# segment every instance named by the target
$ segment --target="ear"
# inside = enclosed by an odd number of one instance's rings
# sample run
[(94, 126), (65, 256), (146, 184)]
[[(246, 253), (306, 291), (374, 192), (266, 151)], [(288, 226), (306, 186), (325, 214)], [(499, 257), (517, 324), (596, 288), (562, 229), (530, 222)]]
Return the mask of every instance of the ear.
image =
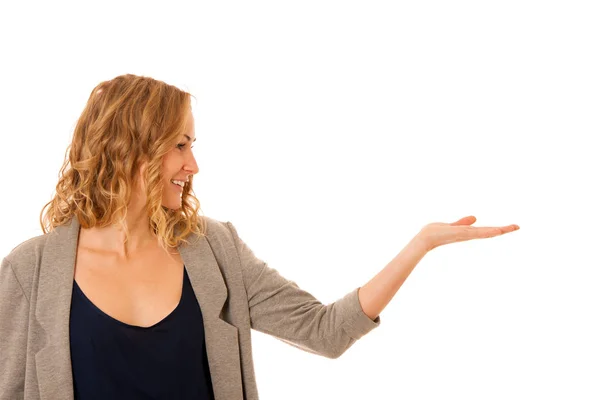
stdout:
[(143, 190), (145, 190), (145, 183), (147, 179), (145, 175), (146, 175), (147, 170), (148, 166), (148, 162), (146, 161), (142, 161), (139, 167), (137, 179), (139, 187)]

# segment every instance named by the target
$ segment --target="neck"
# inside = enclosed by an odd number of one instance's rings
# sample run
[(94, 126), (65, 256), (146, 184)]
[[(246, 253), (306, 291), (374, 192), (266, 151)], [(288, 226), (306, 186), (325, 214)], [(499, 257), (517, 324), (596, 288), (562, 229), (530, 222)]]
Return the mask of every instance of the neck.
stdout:
[(80, 239), (80, 243), (84, 246), (93, 250), (118, 256), (127, 259), (140, 252), (147, 249), (151, 246), (157, 246), (158, 242), (156, 236), (150, 231), (147, 214), (143, 210), (130, 207), (127, 212), (126, 223), (129, 230), (129, 239), (126, 241), (125, 231), (119, 226), (95, 227), (87, 229), (81, 228)]

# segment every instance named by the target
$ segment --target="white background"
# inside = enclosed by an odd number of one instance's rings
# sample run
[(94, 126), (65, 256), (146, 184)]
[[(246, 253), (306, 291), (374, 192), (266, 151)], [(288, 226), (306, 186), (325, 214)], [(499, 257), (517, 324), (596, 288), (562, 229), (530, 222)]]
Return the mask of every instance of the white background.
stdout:
[(53, 193), (75, 123), (94, 85), (124, 73), (148, 75), (194, 93), (197, 139), (195, 150), (200, 169), (193, 186), (206, 216), (233, 223), (255, 254), (325, 303), (333, 302), (377, 274), (427, 222), (451, 222), (472, 214), (479, 219), (473, 226), (520, 225), (521, 230), (499, 237), (452, 244), (435, 249), (422, 260), (381, 315), (381, 324), (334, 361), (299, 350), (253, 330), (253, 349), (260, 399), (600, 399), (599, 254), (600, 196), (598, 192), (600, 113), (600, 13), (594, 1), (316, 1), (256, 1), (139, 2), (2, 2), (0, 9), (0, 116), (1, 232), (0, 251), (4, 257), (19, 243), (41, 233), (38, 213)]

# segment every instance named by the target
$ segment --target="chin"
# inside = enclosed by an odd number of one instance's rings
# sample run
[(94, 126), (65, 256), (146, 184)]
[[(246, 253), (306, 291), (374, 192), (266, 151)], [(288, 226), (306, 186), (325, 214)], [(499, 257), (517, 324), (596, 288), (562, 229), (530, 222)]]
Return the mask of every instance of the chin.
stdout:
[(182, 206), (182, 201), (180, 197), (176, 199), (169, 199), (163, 200), (163, 201), (162, 205), (167, 208), (173, 210), (177, 210), (181, 208)]

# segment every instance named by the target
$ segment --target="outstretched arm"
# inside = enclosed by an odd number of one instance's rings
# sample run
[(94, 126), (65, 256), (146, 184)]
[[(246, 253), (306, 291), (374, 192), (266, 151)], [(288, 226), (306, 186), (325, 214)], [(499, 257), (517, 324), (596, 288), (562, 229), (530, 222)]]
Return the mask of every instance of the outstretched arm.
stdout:
[(475, 227), (471, 226), (477, 219), (473, 216), (469, 216), (452, 223), (432, 223), (427, 225), (404, 247), (402, 251), (391, 260), (382, 271), (381, 271), (365, 285), (359, 289), (359, 301), (363, 310), (371, 319), (375, 319), (388, 304), (415, 267), (427, 253), (437, 247), (452, 243), (476, 239), (489, 238), (505, 234), (520, 229), (518, 225), (509, 225), (501, 227)]
[(375, 276), (366, 284), (360, 288), (358, 293), (360, 305), (367, 316), (374, 320), (388, 304), (400, 288), (415, 267), (428, 252), (426, 245), (419, 236), (416, 236), (403, 248), (401, 252), (397, 255)]
[(256, 257), (253, 252), (239, 236), (236, 229), (231, 223), (227, 222), (239, 257), (241, 270), (248, 300), (251, 328), (275, 337), (284, 342), (302, 350), (330, 358), (338, 358), (359, 339), (381, 324), (380, 318), (371, 319), (362, 311), (358, 296), (358, 286), (331, 304), (323, 304), (311, 294), (301, 288), (293, 281), (286, 279), (275, 269), (268, 266), (266, 262)]

